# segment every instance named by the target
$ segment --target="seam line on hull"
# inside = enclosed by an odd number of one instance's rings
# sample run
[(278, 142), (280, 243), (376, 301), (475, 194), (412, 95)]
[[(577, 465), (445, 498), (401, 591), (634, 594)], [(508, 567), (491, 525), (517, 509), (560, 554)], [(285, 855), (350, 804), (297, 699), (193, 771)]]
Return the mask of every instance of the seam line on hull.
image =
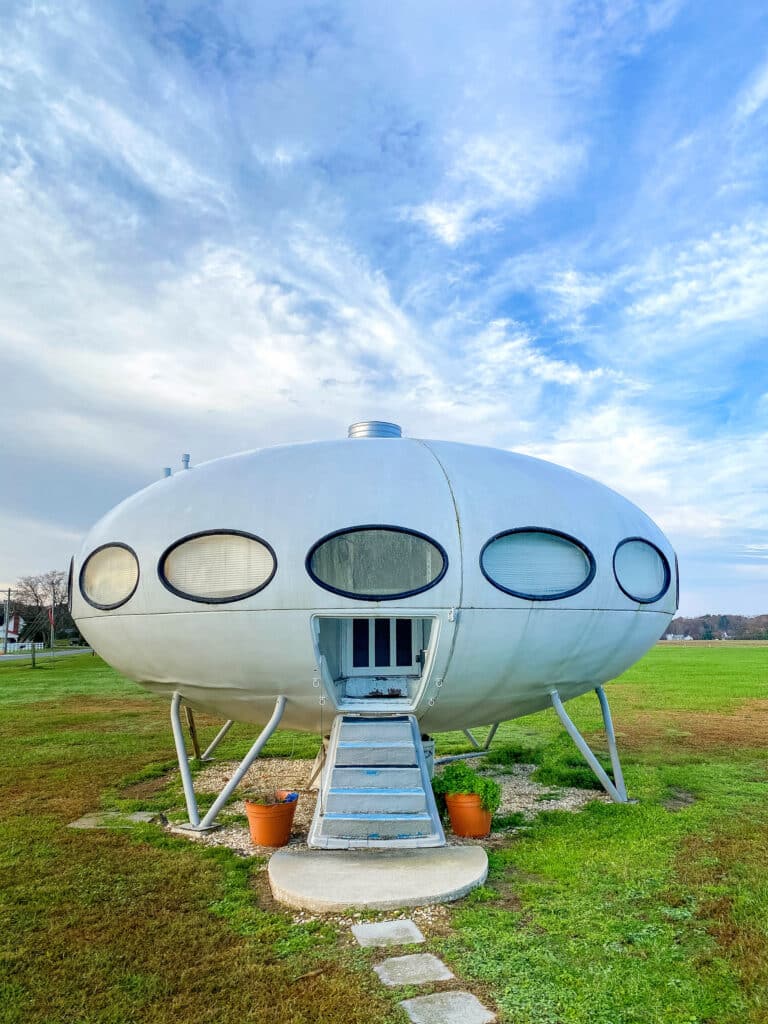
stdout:
[[(313, 615), (335, 617), (333, 613), (344, 612), (350, 617), (358, 616), (368, 609), (351, 612), (347, 609), (324, 609), (320, 610), (309, 608), (281, 608), (221, 609), (212, 607), (203, 609), (190, 609), (183, 611), (150, 611), (103, 615), (76, 616), (78, 621), (125, 618), (132, 617), (141, 618), (149, 616), (172, 615), (182, 616), (208, 613), (219, 614), (226, 612), (233, 614), (245, 614), (271, 612), (305, 612)], [(675, 614), (661, 609), (641, 608), (557, 608), (552, 606), (540, 609), (547, 612), (588, 613), (594, 612), (607, 613), (668, 615)], [(532, 609), (528, 607), (480, 606), (467, 606), (457, 605), (456, 611), (504, 611), (516, 613), (529, 613)], [(449, 610), (449, 606), (434, 606), (430, 608), (403, 609), (403, 611), (413, 611), (412, 617), (426, 617), (437, 612)], [(384, 617), (393, 617), (391, 612)]]

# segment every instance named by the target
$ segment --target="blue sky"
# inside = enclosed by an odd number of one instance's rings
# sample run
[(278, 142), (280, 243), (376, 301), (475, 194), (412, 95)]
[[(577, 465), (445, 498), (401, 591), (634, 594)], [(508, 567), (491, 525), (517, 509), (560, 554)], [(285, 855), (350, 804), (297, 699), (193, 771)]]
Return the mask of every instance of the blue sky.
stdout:
[(9, 2), (0, 10), (0, 310), (4, 444), (0, 453), (0, 581), (66, 563), (86, 529), (105, 511), (190, 450), (194, 461), (273, 443), (343, 436), (347, 423), (359, 418), (394, 418), (412, 435), (492, 444), (544, 457), (594, 476), (640, 504), (664, 529), (680, 554), (683, 612), (768, 612), (768, 9), (760, 4), (672, 0), (333, 3)]

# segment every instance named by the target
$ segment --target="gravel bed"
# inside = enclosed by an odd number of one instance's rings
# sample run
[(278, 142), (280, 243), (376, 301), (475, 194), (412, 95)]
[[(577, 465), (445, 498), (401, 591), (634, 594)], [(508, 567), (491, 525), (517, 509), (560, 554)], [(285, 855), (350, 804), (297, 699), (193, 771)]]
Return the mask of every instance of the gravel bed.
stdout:
[[(496, 780), (502, 788), (502, 799), (498, 814), (503, 815), (519, 812), (530, 822), (543, 810), (579, 811), (590, 801), (610, 802), (608, 795), (600, 791), (563, 787), (545, 787), (531, 780), (536, 765), (518, 764), (500, 771), (488, 766), (481, 773)], [(257, 761), (245, 776), (238, 791), (251, 789), (258, 790), (288, 789), (297, 790), (299, 795), (290, 847), (305, 848), (317, 798), (317, 791), (308, 788), (313, 761), (305, 759), (265, 758)], [(272, 849), (253, 845), (246, 824), (226, 823), (219, 829), (203, 835), (168, 826), (169, 831), (208, 846), (225, 846), (242, 856), (271, 856)], [(195, 776), (195, 787), (199, 793), (217, 793), (223, 788), (237, 766), (237, 762), (223, 762), (212, 765)], [(446, 837), (448, 845), (496, 845), (504, 839), (504, 833), (497, 833), (485, 840), (464, 839), (448, 833)], [(227, 805), (224, 816), (245, 814), (244, 801), (239, 799)]]
[(611, 799), (605, 791), (566, 787), (547, 787), (533, 781), (531, 777), (536, 769), (536, 765), (518, 764), (511, 766), (502, 773), (497, 772), (489, 768), (481, 770), (481, 774), (494, 779), (502, 786), (502, 797), (498, 814), (503, 815), (520, 812), (529, 820), (533, 820), (538, 813), (544, 810), (580, 811), (587, 803), (597, 800), (601, 802), (610, 803)]

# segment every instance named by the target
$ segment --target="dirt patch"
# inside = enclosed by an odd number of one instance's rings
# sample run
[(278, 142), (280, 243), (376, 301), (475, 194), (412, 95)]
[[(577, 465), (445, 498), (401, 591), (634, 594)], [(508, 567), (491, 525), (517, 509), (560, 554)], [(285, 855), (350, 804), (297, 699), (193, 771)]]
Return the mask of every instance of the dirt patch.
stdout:
[(768, 699), (754, 699), (743, 703), (730, 713), (678, 711), (652, 711), (635, 714), (618, 733), (620, 749), (640, 750), (650, 745), (672, 745), (690, 750), (742, 747), (761, 749), (765, 747), (765, 738), (768, 733)]
[(173, 773), (169, 773), (158, 777), (133, 783), (126, 786), (121, 789), (120, 794), (121, 798), (134, 799), (138, 800), (153, 796), (165, 788), (168, 784)]
[[(716, 941), (724, 957), (730, 961), (740, 976), (748, 995), (761, 997), (768, 989), (768, 939), (759, 915), (746, 916), (743, 908), (737, 910), (733, 897), (720, 894), (717, 890), (739, 878), (744, 879), (742, 885), (748, 890), (750, 876), (756, 878), (768, 859), (768, 828), (764, 822), (756, 822), (747, 817), (730, 822), (728, 831), (687, 837), (676, 859), (677, 872), (683, 880), (700, 894), (697, 915), (704, 923), (707, 931)], [(766, 1019), (756, 1014), (745, 1019), (757, 1021)]]
[(662, 804), (666, 809), (672, 812), (677, 812), (689, 807), (694, 803), (696, 799), (694, 795), (686, 790), (673, 787), (670, 791), (670, 795)]

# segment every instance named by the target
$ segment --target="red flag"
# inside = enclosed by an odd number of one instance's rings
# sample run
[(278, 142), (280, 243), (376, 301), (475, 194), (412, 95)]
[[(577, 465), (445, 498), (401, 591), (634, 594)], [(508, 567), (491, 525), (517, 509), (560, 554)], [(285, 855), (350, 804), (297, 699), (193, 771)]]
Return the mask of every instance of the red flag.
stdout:
[(54, 614), (53, 605), (48, 608), (48, 616), (51, 627), (55, 626), (54, 625)]

